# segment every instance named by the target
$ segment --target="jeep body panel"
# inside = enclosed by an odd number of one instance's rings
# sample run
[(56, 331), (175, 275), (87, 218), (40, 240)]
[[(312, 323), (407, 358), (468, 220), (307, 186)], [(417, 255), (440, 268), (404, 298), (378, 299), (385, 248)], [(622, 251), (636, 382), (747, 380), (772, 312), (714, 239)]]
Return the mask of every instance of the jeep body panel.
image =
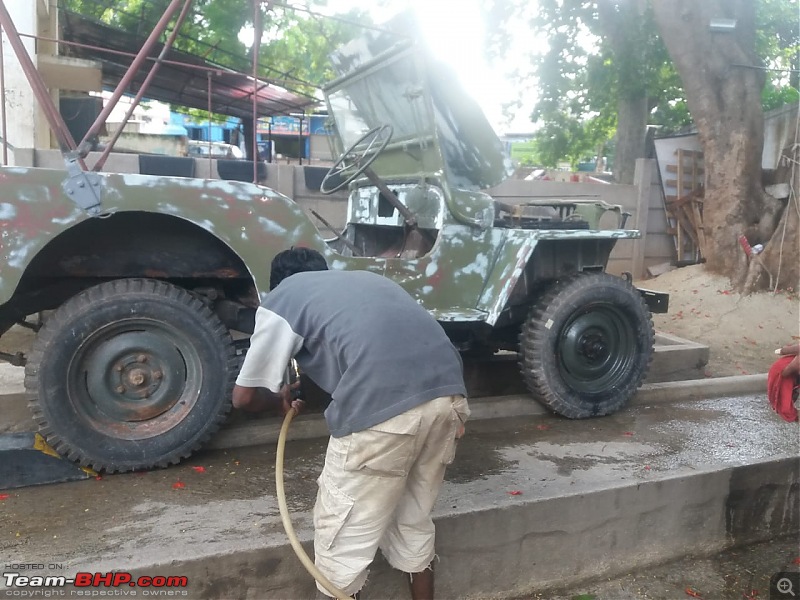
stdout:
[[(263, 295), (268, 289), (270, 259), (278, 252), (292, 245), (312, 247), (323, 253), (332, 268), (370, 270), (395, 280), (439, 319), (445, 321), (483, 321), (492, 326), (505, 305), (538, 240), (566, 239), (572, 237), (608, 239), (637, 236), (634, 231), (531, 231), (471, 226), (449, 220), (443, 223), (431, 252), (417, 259), (342, 256), (331, 249), (302, 210), (290, 199), (270, 189), (249, 183), (125, 174), (100, 174), (103, 215), (107, 216), (137, 211), (174, 217), (190, 222), (210, 233), (231, 249), (247, 267), (258, 291)], [(6, 167), (0, 170), (4, 186), (4, 197), (15, 201), (0, 201), (0, 223), (4, 224), (0, 252), (4, 265), (0, 277), (0, 306), (11, 299), (28, 266), (40, 251), (66, 231), (92, 218), (63, 192), (64, 171), (50, 169)], [(473, 196), (462, 195), (462, 210), (468, 213), (475, 204), (467, 203)], [(225, 278), (231, 274), (198, 272), (197, 276)], [(449, 212), (443, 208), (431, 216), (441, 222)]]

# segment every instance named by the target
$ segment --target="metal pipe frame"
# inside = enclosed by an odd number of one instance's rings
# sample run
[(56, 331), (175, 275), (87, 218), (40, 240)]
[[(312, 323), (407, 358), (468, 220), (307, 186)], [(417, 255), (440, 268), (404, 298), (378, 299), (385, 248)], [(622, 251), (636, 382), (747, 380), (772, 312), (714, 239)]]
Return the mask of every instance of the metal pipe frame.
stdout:
[(185, 19), (188, 13), (192, 0), (185, 0), (183, 8), (176, 21), (172, 31), (155, 62), (152, 66), (148, 74), (128, 109), (121, 123), (118, 128), (114, 133), (95, 164), (92, 170), (97, 171), (101, 170), (114, 146), (122, 133), (124, 128), (149, 87), (150, 84), (155, 77), (166, 55), (170, 50)]
[[(110, 99), (82, 139), (78, 150), (83, 157), (89, 152), (87, 141), (97, 135), (111, 113), (145, 61), (161, 35), (165, 30), (173, 15), (177, 10), (182, 0), (171, 0), (170, 4), (146, 40), (139, 52), (118, 84)], [(142, 85), (143, 90), (146, 91), (146, 86)], [(192, 0), (186, 0), (190, 4)]]
[[(136, 54), (93, 45), (74, 42), (46, 37), (20, 33), (20, 37), (33, 39), (39, 41), (53, 42), (70, 47), (80, 48), (130, 58), (135, 58)], [(214, 75), (226, 72), (238, 72), (225, 68), (200, 65), (175, 60), (165, 59), (162, 64), (210, 73)], [(259, 87), (259, 91), (270, 85), (281, 87), (279, 83), (268, 78), (261, 77), (263, 84)], [(316, 97), (298, 90), (286, 88), (295, 95), (305, 97), (316, 102)], [(245, 93), (241, 98), (250, 98), (253, 94), (252, 89), (245, 89), (238, 86), (229, 88)], [(274, 103), (285, 107), (287, 111), (296, 110), (296, 106), (275, 98)], [(153, 62), (157, 59), (148, 56), (147, 60)]]
[(258, 184), (258, 93), (259, 89), (258, 70), (259, 63), (261, 38), (263, 34), (263, 27), (261, 15), (261, 0), (253, 0), (254, 12), (254, 35), (252, 65), (253, 75), (253, 98), (252, 133), (253, 137), (252, 144), (253, 182)]

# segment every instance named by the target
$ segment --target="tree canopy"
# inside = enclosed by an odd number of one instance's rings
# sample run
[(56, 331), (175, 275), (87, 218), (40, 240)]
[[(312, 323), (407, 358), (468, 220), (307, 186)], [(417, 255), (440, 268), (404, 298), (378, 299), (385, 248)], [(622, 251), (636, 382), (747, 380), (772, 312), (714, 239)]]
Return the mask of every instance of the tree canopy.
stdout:
[[(632, 182), (632, 162), (643, 153), (643, 129), (645, 125), (658, 126), (660, 134), (676, 132), (692, 123), (680, 77), (659, 35), (649, 0), (606, 1), (586, 0), (541, 0), (534, 6), (524, 0), (495, 0), (487, 5), (490, 51), (497, 57), (508, 51), (508, 30), (512, 19), (526, 18), (532, 38), (544, 41), (544, 48), (530, 56), (534, 68), (530, 73), (538, 78), (538, 99), (530, 119), (539, 127), (536, 137), (539, 160), (543, 166), (555, 166), (558, 161), (567, 160), (574, 164), (586, 157), (594, 155), (616, 135), (618, 151), (623, 152), (616, 160), (617, 169), (628, 168), (629, 176), (617, 178), (627, 183)], [(776, 69), (797, 69), (798, 45), (797, 0), (754, 0), (756, 4), (757, 52), (766, 65)], [(796, 73), (789, 79), (784, 71), (773, 71), (764, 89), (763, 104), (767, 109), (798, 99)], [(623, 143), (631, 137), (634, 141), (638, 147), (629, 148)]]

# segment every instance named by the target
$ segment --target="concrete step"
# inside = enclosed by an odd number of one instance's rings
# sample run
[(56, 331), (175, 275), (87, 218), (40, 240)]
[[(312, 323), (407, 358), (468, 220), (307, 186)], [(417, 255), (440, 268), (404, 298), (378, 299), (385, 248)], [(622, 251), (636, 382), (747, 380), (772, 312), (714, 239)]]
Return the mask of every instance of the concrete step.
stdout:
[[(545, 414), (525, 418), (488, 419), (470, 423), (437, 505), (437, 598), (480, 598), (518, 596), (599, 576), (609, 577), (690, 554), (709, 555), (729, 547), (800, 532), (800, 465), (797, 423), (785, 423), (773, 412), (763, 394), (670, 402), (639, 402), (617, 414), (600, 419), (572, 421)], [(189, 578), (188, 599), (313, 598), (313, 583), (292, 552), (280, 523), (274, 481), (275, 447), (263, 446), (202, 452), (176, 467), (146, 473), (106, 476), (102, 479), (13, 490), (0, 506), (4, 514), (0, 545), (11, 562), (44, 564), (43, 573), (70, 576), (79, 571), (125, 570), (137, 575), (183, 575)], [(295, 529), (309, 551), (312, 534), (311, 512), (325, 449), (324, 439), (290, 441), (286, 450), (286, 490)], [(362, 598), (407, 598), (406, 583), (379, 558), (372, 571)]]

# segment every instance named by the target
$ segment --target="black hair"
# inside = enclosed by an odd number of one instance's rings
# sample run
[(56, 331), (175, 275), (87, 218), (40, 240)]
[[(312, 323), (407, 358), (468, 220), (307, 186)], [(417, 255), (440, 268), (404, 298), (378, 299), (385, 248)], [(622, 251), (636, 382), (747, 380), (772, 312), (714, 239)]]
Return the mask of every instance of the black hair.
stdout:
[(319, 271), (328, 270), (328, 266), (322, 254), (315, 250), (308, 248), (294, 247), (278, 253), (274, 258), (271, 264), (270, 287), (270, 291), (276, 287), (286, 278), (296, 273), (310, 271)]

